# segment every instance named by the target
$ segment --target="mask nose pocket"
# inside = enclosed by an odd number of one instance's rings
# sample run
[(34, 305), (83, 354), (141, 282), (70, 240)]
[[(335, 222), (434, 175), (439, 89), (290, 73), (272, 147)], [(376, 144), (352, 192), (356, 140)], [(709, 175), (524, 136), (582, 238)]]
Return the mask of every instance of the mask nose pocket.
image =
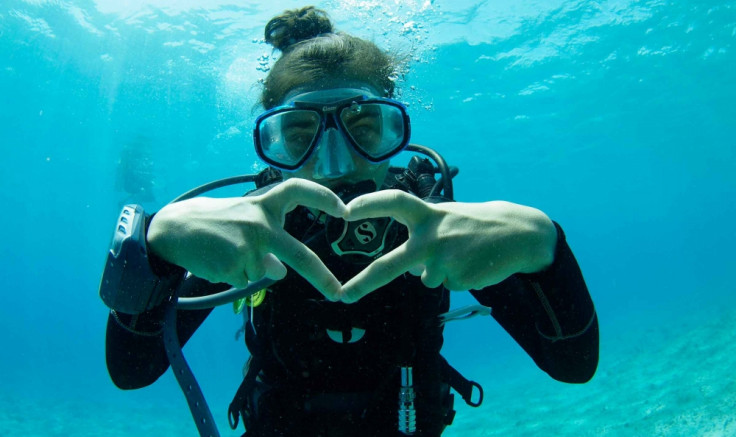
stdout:
[(314, 176), (316, 179), (327, 178), (337, 178), (348, 174), (355, 171), (355, 165), (346, 140), (338, 130), (334, 128), (328, 128), (324, 133), (318, 146), (317, 153), (317, 161), (314, 170)]

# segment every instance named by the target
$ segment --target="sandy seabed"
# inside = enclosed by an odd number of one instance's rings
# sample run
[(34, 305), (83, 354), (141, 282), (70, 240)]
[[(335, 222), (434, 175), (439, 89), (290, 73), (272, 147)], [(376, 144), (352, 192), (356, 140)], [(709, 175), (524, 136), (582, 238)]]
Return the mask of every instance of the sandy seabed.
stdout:
[(619, 335), (601, 335), (601, 359), (598, 371), (592, 381), (583, 385), (560, 384), (535, 369), (524, 366), (514, 369), (517, 376), (494, 387), (493, 395), (487, 395), (483, 405), (473, 411), (464, 405), (458, 412), (458, 420), (442, 436), (732, 436), (736, 436), (736, 333), (736, 312), (724, 313), (720, 311), (678, 320), (667, 325), (647, 326)]
[[(520, 362), (492, 375), (483, 374), (479, 363), (472, 375), (484, 385), (486, 395), (483, 405), (478, 409), (467, 408), (457, 396), (456, 406), (458, 411), (454, 424), (442, 435), (446, 437), (490, 436), (736, 436), (736, 329), (736, 311), (719, 310), (686, 317), (672, 323), (631, 326), (622, 334), (602, 329), (600, 366), (593, 380), (585, 385), (570, 385), (553, 381), (529, 362)], [(72, 394), (66, 397), (0, 393), (0, 435), (7, 437), (24, 436), (197, 436), (196, 430), (182, 400), (177, 399), (168, 404), (146, 400), (145, 394), (121, 393), (121, 399), (136, 398), (133, 402), (108, 399), (93, 402)], [(222, 436), (239, 436), (243, 430), (230, 431), (225, 420), (217, 419)], [(216, 414), (222, 406), (211, 405)]]

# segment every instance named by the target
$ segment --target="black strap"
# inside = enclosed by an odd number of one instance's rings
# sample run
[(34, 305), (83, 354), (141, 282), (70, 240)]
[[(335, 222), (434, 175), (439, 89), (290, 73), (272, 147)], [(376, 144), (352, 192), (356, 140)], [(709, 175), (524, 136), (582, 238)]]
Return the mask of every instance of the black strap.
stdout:
[[(459, 393), (467, 405), (474, 407), (480, 406), (483, 402), (484, 394), (482, 387), (479, 383), (467, 379), (448, 363), (444, 357), (440, 356), (442, 369), (442, 373), (444, 378), (455, 391)], [(478, 388), (479, 394), (479, 398), (477, 402), (472, 401), (473, 387)]]
[(175, 302), (176, 294), (173, 300), (166, 303), (164, 327), (163, 331), (165, 350), (173, 372), (181, 389), (185, 396), (193, 418), (198, 429), (200, 436), (219, 437), (219, 433), (212, 415), (201, 390), (194, 376), (183, 355), (179, 341), (177, 331), (176, 315), (177, 311)]
[(262, 369), (262, 367), (259, 360), (254, 357), (252, 357), (248, 365), (248, 369), (228, 409), (228, 419), (231, 429), (235, 430), (239, 423), (241, 414), (246, 408), (248, 400), (248, 394), (252, 392), (252, 389), (258, 375)]

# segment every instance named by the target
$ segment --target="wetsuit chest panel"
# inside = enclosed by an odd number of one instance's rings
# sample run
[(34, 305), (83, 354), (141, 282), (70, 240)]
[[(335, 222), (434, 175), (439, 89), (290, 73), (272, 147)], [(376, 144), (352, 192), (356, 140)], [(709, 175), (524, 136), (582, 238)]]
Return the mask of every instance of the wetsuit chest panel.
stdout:
[(392, 287), (387, 287), (353, 305), (328, 302), (297, 274), (290, 274), (288, 281), (282, 281), (278, 287), (274, 287), (267, 305), (259, 311), (268, 311), (266, 330), (270, 339), (270, 351), (290, 379), (319, 382), (320, 387), (328, 386), (345, 388), (345, 381), (350, 379), (353, 389), (362, 389), (376, 383), (394, 365), (397, 352), (399, 333), (396, 322), (401, 317), (398, 295)]
[[(438, 355), (442, 342), (442, 328), (436, 323), (438, 314), (446, 310), (449, 303), (447, 291), (442, 289), (429, 290), (415, 277), (408, 275), (400, 277), (354, 304), (330, 303), (305, 280), (290, 269), (287, 278), (272, 286), (266, 302), (254, 311), (254, 323), (258, 333), (261, 352), (269, 355), (273, 368), (264, 368), (264, 372), (280, 380), (321, 390), (352, 391), (372, 390), (394, 371), (407, 343), (428, 357)], [(346, 263), (331, 251), (324, 238), (317, 234), (308, 239), (308, 245), (342, 282), (361, 271), (365, 266)], [(304, 222), (299, 227), (287, 222), (287, 228), (296, 238), (305, 239), (295, 228), (305, 229)]]

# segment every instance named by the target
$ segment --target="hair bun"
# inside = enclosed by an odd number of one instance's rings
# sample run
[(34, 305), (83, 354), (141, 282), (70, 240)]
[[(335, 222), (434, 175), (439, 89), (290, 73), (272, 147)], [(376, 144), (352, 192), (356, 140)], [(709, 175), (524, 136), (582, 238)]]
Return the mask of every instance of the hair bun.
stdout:
[(270, 20), (265, 27), (265, 41), (281, 51), (286, 51), (289, 47), (301, 41), (307, 40), (327, 33), (331, 33), (333, 29), (332, 24), (326, 12), (312, 6), (308, 6), (300, 9), (288, 10), (282, 14)]

